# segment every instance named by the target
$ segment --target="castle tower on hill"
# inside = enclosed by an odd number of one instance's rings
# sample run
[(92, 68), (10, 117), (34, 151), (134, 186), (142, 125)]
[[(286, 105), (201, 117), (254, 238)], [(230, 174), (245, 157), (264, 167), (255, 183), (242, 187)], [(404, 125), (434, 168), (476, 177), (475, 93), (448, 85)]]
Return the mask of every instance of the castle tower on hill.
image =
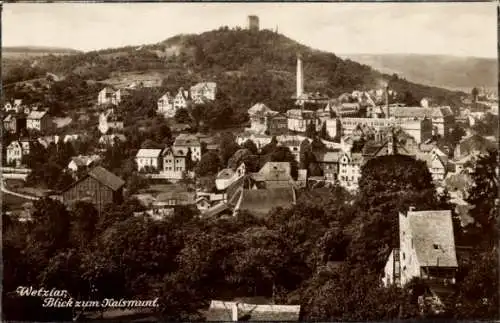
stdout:
[(299, 53), (297, 56), (296, 81), (296, 97), (298, 98), (303, 95), (304, 90), (304, 86), (303, 71), (301, 55)]
[(253, 15), (249, 15), (248, 18), (248, 29), (250, 30), (259, 31), (259, 20), (258, 16)]

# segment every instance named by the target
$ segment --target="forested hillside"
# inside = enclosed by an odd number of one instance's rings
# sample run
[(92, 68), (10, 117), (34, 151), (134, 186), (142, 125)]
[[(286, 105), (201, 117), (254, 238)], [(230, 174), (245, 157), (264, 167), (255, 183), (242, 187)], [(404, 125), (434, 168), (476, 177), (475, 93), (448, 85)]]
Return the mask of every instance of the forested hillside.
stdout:
[(320, 91), (332, 96), (356, 89), (365, 89), (379, 86), (383, 82), (390, 81), (390, 86), (399, 93), (409, 93), (417, 100), (424, 96), (434, 97), (438, 103), (451, 103), (458, 100), (459, 94), (447, 90), (411, 83), (394, 75), (384, 75), (367, 66), (348, 60), (342, 60), (334, 54), (311, 49), (275, 32), (264, 30), (257, 32), (223, 27), (217, 30), (206, 32), (199, 35), (179, 35), (158, 44), (102, 50), (73, 55), (59, 56), (51, 55), (37, 59), (36, 65), (27, 61), (16, 62), (17, 65), (4, 66), (3, 83), (7, 86), (17, 82), (44, 76), (48, 72), (67, 77), (71, 75), (87, 81), (113, 82), (113, 78), (132, 72), (144, 75), (153, 74), (162, 78), (165, 90), (175, 91), (182, 86), (187, 87), (198, 81), (217, 81), (220, 95), (230, 98), (237, 108), (246, 109), (252, 104), (261, 101), (278, 110), (285, 110), (295, 90), (295, 70), (297, 53), (301, 53), (304, 63), (305, 85), (306, 91)]

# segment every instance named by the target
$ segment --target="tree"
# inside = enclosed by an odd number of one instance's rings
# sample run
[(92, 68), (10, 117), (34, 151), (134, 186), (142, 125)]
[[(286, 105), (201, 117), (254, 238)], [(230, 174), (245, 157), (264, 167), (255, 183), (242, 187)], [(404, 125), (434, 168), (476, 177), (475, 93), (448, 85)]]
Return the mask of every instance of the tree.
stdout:
[(227, 166), (229, 158), (234, 155), (235, 152), (240, 148), (235, 141), (235, 136), (231, 133), (227, 132), (225, 133), (224, 133), (220, 136), (219, 149), (220, 160), (223, 166)]
[(221, 162), (218, 155), (214, 152), (209, 151), (203, 155), (202, 155), (201, 159), (197, 165), (195, 171), (198, 177), (199, 176), (203, 176), (212, 175), (216, 174), (219, 170), (221, 166)]
[(228, 168), (230, 168), (234, 170), (239, 167), (246, 157), (251, 156), (252, 154), (250, 150), (246, 149), (239, 149), (239, 150), (235, 152), (233, 156), (229, 159), (228, 164)]
[(276, 136), (273, 136), (270, 143), (266, 145), (261, 148), (261, 153), (262, 155), (266, 155), (270, 153), (276, 149), (277, 145), (277, 140)]
[(452, 146), (452, 147), (456, 147), (461, 140), (466, 134), (466, 131), (461, 127), (457, 125), (457, 126), (453, 128), (453, 130), (449, 133), (449, 137), (448, 139)]
[(258, 149), (256, 145), (252, 140), (248, 139), (243, 143), (242, 148), (247, 149), (254, 155), (257, 155), (258, 153)]
[(98, 220), (98, 213), (93, 204), (86, 202), (79, 201), (75, 203), (71, 212), (71, 238), (73, 242), (72, 245), (78, 247), (84, 248), (89, 246), (95, 236)]
[(316, 137), (316, 126), (314, 122), (310, 122), (312, 123), (307, 124), (305, 135), (307, 137), (312, 139)]
[(177, 110), (175, 114), (175, 120), (179, 123), (190, 123), (191, 119), (190, 118), (189, 111), (188, 113), (187, 109), (181, 108)]
[(454, 308), (455, 318), (462, 320), (482, 319), (493, 320), (498, 319), (499, 315), (498, 304), (499, 299), (498, 295), (499, 291), (498, 277), (498, 252), (495, 248), (487, 251), (483, 251), (474, 255), (473, 263), (468, 267), (468, 271), (463, 280), (458, 283), (458, 293)]
[(481, 156), (476, 163), (472, 178), (474, 184), (469, 192), (469, 196), (467, 200), (473, 207), (470, 213), (478, 227), (475, 231), (478, 234), (476, 238), (481, 240), (489, 245), (498, 243), (497, 220), (499, 211), (498, 194), (498, 151), (491, 151), (485, 156)]
[(351, 226), (352, 233), (354, 232), (349, 256), (352, 261), (368, 264), (374, 268), (381, 269), (390, 250), (397, 245), (399, 236), (398, 223), (398, 212), (406, 212), (411, 205), (420, 210), (440, 210), (443, 206), (438, 199), (432, 179), (425, 162), (416, 160), (412, 157), (401, 155), (388, 155), (369, 160), (362, 168), (362, 172), (355, 204), (358, 211), (358, 216)]

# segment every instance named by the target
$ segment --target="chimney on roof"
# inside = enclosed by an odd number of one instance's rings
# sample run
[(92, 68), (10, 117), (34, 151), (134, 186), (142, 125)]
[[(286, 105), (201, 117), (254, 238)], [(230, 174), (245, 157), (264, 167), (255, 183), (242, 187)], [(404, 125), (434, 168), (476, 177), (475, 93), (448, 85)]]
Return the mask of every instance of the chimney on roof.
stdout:
[(238, 302), (237, 304), (236, 302), (232, 304), (232, 321), (238, 321)]
[(415, 206), (410, 206), (409, 208), (409, 212), (411, 212), (415, 211)]

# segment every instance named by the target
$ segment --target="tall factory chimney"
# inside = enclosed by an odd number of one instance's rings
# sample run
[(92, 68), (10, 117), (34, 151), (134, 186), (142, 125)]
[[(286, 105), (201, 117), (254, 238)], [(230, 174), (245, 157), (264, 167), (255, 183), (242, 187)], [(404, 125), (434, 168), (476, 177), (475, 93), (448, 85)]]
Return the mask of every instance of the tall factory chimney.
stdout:
[(386, 85), (384, 89), (385, 102), (385, 106), (387, 113), (386, 117), (389, 118), (390, 118), (390, 113), (388, 93), (389, 89), (388, 85)]
[(296, 80), (296, 95), (298, 99), (303, 93), (304, 91), (304, 89), (303, 70), (301, 56), (299, 53), (297, 56), (297, 61)]

